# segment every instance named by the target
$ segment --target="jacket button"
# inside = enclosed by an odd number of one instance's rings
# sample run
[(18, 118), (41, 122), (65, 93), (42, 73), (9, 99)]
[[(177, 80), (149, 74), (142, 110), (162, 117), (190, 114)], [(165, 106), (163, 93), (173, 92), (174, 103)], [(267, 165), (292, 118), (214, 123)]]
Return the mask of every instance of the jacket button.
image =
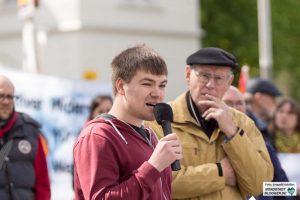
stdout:
[(5, 159), (6, 163), (7, 162), (10, 160), (9, 157), (6, 156)]
[(12, 189), (14, 186), (14, 185), (11, 181), (10, 186)]

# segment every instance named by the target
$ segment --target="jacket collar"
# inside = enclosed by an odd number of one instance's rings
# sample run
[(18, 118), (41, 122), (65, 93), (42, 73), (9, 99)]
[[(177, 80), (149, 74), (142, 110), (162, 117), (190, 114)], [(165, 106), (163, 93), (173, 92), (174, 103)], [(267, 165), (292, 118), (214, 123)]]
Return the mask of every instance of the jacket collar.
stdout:
[(17, 117), (17, 113), (15, 112), (13, 112), (10, 118), (4, 126), (0, 128), (0, 138), (4, 137), (5, 134), (10, 131), (14, 124), (15, 124)]
[(176, 98), (174, 101), (170, 102), (170, 104), (172, 107), (174, 114), (173, 122), (173, 126), (181, 129), (183, 125), (185, 131), (202, 138), (208, 142), (212, 142), (216, 140), (219, 136), (220, 132), (220, 128), (216, 128), (213, 132), (210, 139), (203, 131), (195, 131), (195, 128), (199, 130), (200, 126), (197, 122), (192, 116), (189, 111), (186, 99), (187, 91)]
[(186, 97), (187, 91), (179, 96), (172, 102), (170, 102), (171, 105), (174, 112), (175, 113), (173, 121), (176, 123), (191, 123), (197, 126), (199, 126), (194, 118), (193, 118), (188, 109), (188, 106), (186, 101)]

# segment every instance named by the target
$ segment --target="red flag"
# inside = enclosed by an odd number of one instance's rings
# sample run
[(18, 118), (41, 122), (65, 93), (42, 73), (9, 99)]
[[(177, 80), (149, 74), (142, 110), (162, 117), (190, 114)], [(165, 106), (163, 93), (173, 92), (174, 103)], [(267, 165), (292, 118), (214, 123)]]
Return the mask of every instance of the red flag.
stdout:
[(242, 66), (239, 79), (238, 83), (238, 87), (241, 92), (241, 93), (245, 93), (246, 92), (246, 88), (247, 82), (249, 78), (249, 66), (247, 65), (243, 65), (245, 66)]

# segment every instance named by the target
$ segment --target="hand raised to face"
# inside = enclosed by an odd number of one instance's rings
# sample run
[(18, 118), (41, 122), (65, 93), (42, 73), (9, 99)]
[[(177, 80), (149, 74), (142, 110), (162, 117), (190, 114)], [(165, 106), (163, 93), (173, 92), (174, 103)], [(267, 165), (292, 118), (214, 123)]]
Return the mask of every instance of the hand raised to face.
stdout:
[(225, 134), (227, 138), (231, 138), (235, 135), (237, 131), (237, 127), (234, 123), (230, 114), (230, 108), (221, 100), (213, 96), (206, 94), (207, 100), (201, 100), (198, 102), (201, 107), (206, 107), (207, 109), (203, 112), (202, 117), (206, 120), (215, 119), (217, 122), (221, 131)]

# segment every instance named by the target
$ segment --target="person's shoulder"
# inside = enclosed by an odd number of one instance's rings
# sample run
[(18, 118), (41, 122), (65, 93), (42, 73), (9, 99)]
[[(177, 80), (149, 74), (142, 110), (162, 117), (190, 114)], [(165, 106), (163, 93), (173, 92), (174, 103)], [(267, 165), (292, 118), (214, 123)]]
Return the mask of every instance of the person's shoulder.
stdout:
[(34, 127), (39, 129), (40, 127), (41, 129), (41, 124), (30, 116), (29, 114), (21, 112), (18, 112), (19, 118), (24, 122), (22, 123), (28, 124), (34, 126)]
[(172, 101), (168, 102), (171, 107), (173, 111), (173, 123), (171, 124), (178, 123), (184, 123), (187, 121), (193, 120), (192, 119), (192, 117), (189, 111), (188, 104), (189, 97), (188, 94), (189, 94), (188, 92), (184, 92), (175, 99)]
[(115, 145), (120, 143), (120, 141), (127, 143), (127, 142), (124, 136), (127, 133), (128, 129), (131, 130), (130, 128), (126, 128), (124, 124), (119, 120), (115, 118), (109, 119), (100, 118), (96, 118), (86, 123), (86, 124), (81, 131), (81, 132), (74, 145), (74, 148), (80, 144), (83, 145), (89, 145), (95, 143), (100, 144), (113, 144)]
[(247, 110), (247, 116), (248, 116), (253, 120), (255, 124), (261, 132), (262, 131), (267, 131), (268, 127), (267, 129), (267, 124), (254, 113), (252, 112), (253, 111)]
[(241, 112), (238, 110), (231, 108), (230, 109), (231, 114), (233, 117), (234, 121), (235, 121), (239, 124), (245, 124), (250, 125), (248, 124), (254, 125), (254, 121), (247, 115), (245, 113)]
[(86, 123), (82, 130), (85, 134), (90, 134), (94, 133), (101, 134), (105, 132), (105, 130), (110, 129), (112, 128), (110, 124), (108, 122), (101, 118), (97, 118), (92, 120), (91, 120)]
[(179, 106), (179, 107), (183, 107), (181, 106), (187, 104), (185, 103), (187, 100), (187, 94), (188, 92), (187, 91), (181, 94), (171, 101), (168, 102), (173, 109)]
[(96, 138), (103, 140), (106, 138), (108, 138), (108, 136), (107, 132), (109, 132), (110, 126), (102, 119), (94, 119), (92, 120), (87, 122), (81, 130), (79, 135), (76, 140), (75, 143), (74, 147), (81, 143), (89, 143), (88, 141), (94, 140)]
[(112, 134), (111, 133), (116, 131), (118, 132), (121, 131), (122, 133), (125, 128), (124, 127), (124, 123), (112, 116), (106, 117), (108, 116), (103, 117), (101, 114), (100, 117), (99, 117), (87, 122), (83, 128), (81, 132), (80, 137), (84, 137), (88, 135), (99, 136), (107, 138), (111, 138), (112, 136)]

